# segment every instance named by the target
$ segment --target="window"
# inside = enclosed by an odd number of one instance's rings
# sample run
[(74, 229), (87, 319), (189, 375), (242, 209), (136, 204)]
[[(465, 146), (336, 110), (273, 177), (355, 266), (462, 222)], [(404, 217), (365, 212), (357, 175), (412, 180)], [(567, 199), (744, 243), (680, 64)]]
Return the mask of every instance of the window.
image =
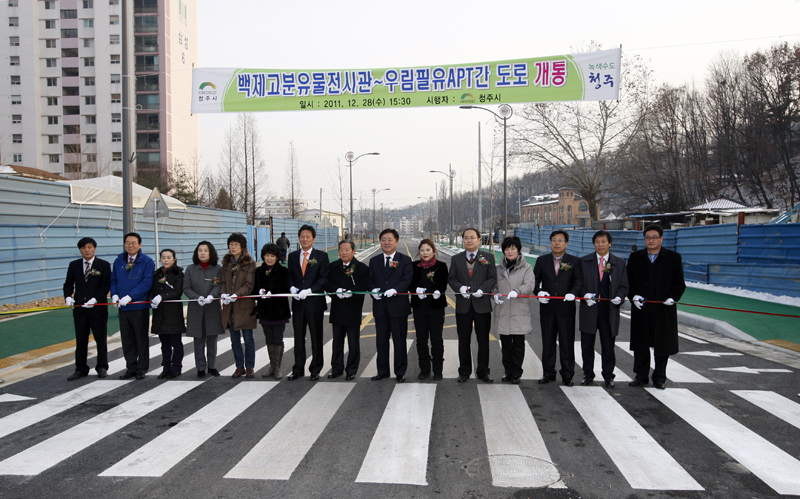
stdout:
[(96, 143), (96, 134), (88, 134), (86, 135), (85, 136), (85, 142), (88, 144), (92, 143)]
[(59, 163), (60, 161), (60, 155), (58, 154), (49, 154), (49, 163)]
[(135, 87), (136, 91), (155, 91), (159, 90), (159, 80), (157, 74), (153, 74), (149, 75), (136, 76), (136, 85)]
[(78, 30), (76, 29), (62, 29), (61, 32), (61, 38), (77, 38), (78, 36)]
[(46, 58), (46, 67), (56, 67), (58, 66), (57, 62), (58, 63), (57, 59), (52, 59), (48, 58), (47, 60)]
[(45, 1), (44, 4), (44, 8), (47, 10), (54, 10), (55, 8), (55, 1)]
[(45, 20), (45, 29), (56, 29), (56, 20)]
[(21, 100), (21, 95), (12, 95), (11, 98), (11, 104), (14, 105), (19, 105), (22, 103)]
[(18, 0), (8, 0), (8, 6), (11, 7), (18, 7)]
[(139, 130), (157, 130), (160, 128), (159, 123), (159, 114), (155, 113), (150, 114), (137, 114), (136, 129)]
[(20, 57), (18, 56), (10, 56), (10, 66), (20, 66)]
[(67, 77), (78, 77), (79, 75), (79, 68), (75, 67), (66, 67), (62, 68), (62, 76)]
[(95, 65), (95, 61), (94, 57), (86, 57), (88, 58), (84, 58), (84, 66), (87, 67), (92, 67)]
[(112, 142), (121, 142), (121, 132), (112, 132)]
[(18, 27), (19, 25), (19, 18), (17, 17), (9, 17), (9, 26), (12, 27)]
[(61, 10), (61, 19), (77, 19), (77, 10)]
[(80, 107), (78, 106), (65, 106), (64, 105), (62, 114), (65, 115), (79, 115), (80, 113)]
[(119, 74), (111, 74), (110, 82), (113, 84), (116, 83), (121, 83), (121, 75)]
[(51, 144), (58, 144), (59, 142), (59, 136), (57, 135), (49, 135), (48, 138), (48, 143)]
[(57, 40), (55, 39), (47, 39), (46, 38), (45, 43), (46, 48), (57, 48)]
[(57, 125), (59, 120), (59, 117), (57, 116), (48, 116), (48, 125)]
[(64, 147), (64, 153), (69, 154), (79, 154), (81, 151), (81, 146), (78, 142), (74, 144), (65, 144)]
[(13, 162), (16, 163), (20, 163), (23, 161), (22, 156), (22, 154), (13, 154)]
[(160, 152), (147, 152), (143, 153), (137, 153), (137, 167), (149, 167), (154, 168), (160, 166)]
[(93, 7), (93, 0), (84, 0), (83, 3), (83, 8), (86, 9), (92, 9)]
[(9, 42), (10, 46), (19, 46), (19, 37), (17, 36), (11, 36), (13, 37), (9, 37)]
[(582, 212), (588, 211), (588, 204), (585, 202), (581, 202), (579, 205), (579, 206), (578, 210)]
[(134, 13), (158, 13), (158, 0), (134, 0)]
[(134, 18), (134, 32), (143, 33), (158, 33), (158, 16), (140, 16)]
[(111, 102), (112, 104), (117, 103), (121, 103), (121, 94), (111, 94)]
[(86, 154), (85, 157), (85, 161), (88, 163), (95, 163), (97, 160), (97, 154), (95, 153), (91, 153), (93, 154)]
[(85, 101), (85, 105), (96, 105), (96, 97), (94, 96), (86, 96), (84, 97)]
[(85, 123), (88, 124), (96, 124), (96, 115), (86, 115), (85, 118)]
[(111, 122), (114, 123), (121, 123), (121, 113), (112, 113), (111, 118)]
[(46, 78), (46, 84), (49, 88), (50, 87), (58, 86), (58, 78)]
[(158, 132), (153, 132), (151, 133), (137, 133), (136, 149), (159, 149), (159, 145), (160, 135)]
[(50, 106), (57, 106), (58, 104), (58, 98), (56, 97), (47, 97), (47, 105)]
[(136, 96), (136, 101), (137, 109), (148, 110), (159, 110), (159, 94), (140, 94)]
[(12, 137), (12, 143), (21, 144), (22, 142), (22, 134), (13, 134)]
[(94, 46), (94, 39), (92, 38), (87, 38), (83, 40), (83, 44), (84, 48), (93, 48)]
[(159, 68), (158, 63), (158, 56), (143, 56), (135, 56), (135, 71), (158, 71)]
[(79, 55), (78, 49), (76, 48), (62, 48), (61, 53), (62, 58), (77, 58)]
[(64, 169), (65, 173), (80, 173), (81, 169), (81, 164), (79, 163), (66, 163)]
[(134, 45), (135, 45), (134, 52), (158, 52), (158, 39), (157, 35), (144, 35), (142, 36), (135, 36)]
[(79, 94), (79, 88), (77, 87), (62, 87), (62, 95), (65, 96), (78, 96)]
[(13, 75), (9, 78), (11, 78), (10, 83), (12, 85), (20, 85), (21, 83), (21, 77), (17, 75)]
[(112, 161), (122, 161), (122, 153), (120, 152), (112, 152)]
[(87, 86), (95, 86), (95, 78), (93, 77), (87, 77), (85, 78), (84, 79), (84, 85)]
[(120, 35), (110, 35), (110, 44), (120, 44)]
[(120, 16), (118, 15), (113, 15), (109, 16), (109, 24), (112, 25), (119, 25), (120, 23)]
[(93, 28), (93, 19), (84, 19), (83, 22), (83, 27), (86, 28)]
[(121, 56), (118, 54), (113, 54), (111, 55), (110, 56), (110, 64), (120, 64), (121, 60)]
[(63, 128), (63, 133), (68, 135), (71, 134), (80, 134), (80, 125), (64, 125)]
[(113, 6), (115, 5), (119, 5), (119, 0), (109, 0), (109, 5)]

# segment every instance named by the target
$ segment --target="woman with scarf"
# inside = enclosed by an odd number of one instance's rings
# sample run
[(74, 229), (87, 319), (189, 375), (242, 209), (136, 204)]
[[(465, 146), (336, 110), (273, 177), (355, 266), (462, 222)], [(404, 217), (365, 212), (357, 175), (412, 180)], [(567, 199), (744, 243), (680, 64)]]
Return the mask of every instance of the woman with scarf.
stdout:
[(436, 248), (434, 242), (429, 239), (423, 239), (420, 243), (418, 249), (419, 260), (412, 262), (413, 274), (409, 290), (415, 290), (411, 297), (411, 304), (416, 332), (416, 342), (420, 368), (419, 379), (423, 380), (428, 378), (432, 372), (435, 380), (442, 380), (444, 347), (442, 334), (444, 323), (444, 314), (447, 303), (444, 295), (448, 282), (448, 269), (446, 263), (436, 260)]
[(188, 304), (187, 311), (187, 336), (194, 337), (194, 352), (198, 378), (205, 378), (207, 366), (209, 375), (217, 377), (221, 375), (215, 367), (217, 348), (217, 336), (224, 333), (222, 326), (219, 297), (221, 268), (218, 264), (218, 255), (212, 243), (202, 240), (195, 249), (192, 257), (193, 264), (186, 267), (184, 278), (183, 292), (191, 300)]
[[(252, 312), (255, 306), (255, 298), (238, 298), (250, 295), (253, 289), (255, 278), (256, 263), (252, 258), (247, 249), (247, 240), (242, 234), (234, 233), (229, 236), (227, 241), (229, 252), (224, 256), (222, 264), (220, 297), (223, 303), (222, 314), (222, 324), (224, 328), (229, 330), (236, 367), (232, 377), (239, 378), (244, 375), (248, 378), (254, 378), (255, 356), (255, 343), (253, 331), (257, 326), (257, 321)], [(244, 351), (240, 341), (244, 339)]]
[(518, 298), (519, 295), (532, 295), (535, 279), (532, 267), (521, 254), (522, 245), (519, 237), (505, 237), (501, 245), (503, 257), (497, 265), (497, 285), (493, 299), (495, 303), (492, 315), (492, 331), (499, 334), (502, 348), (502, 360), (505, 371), (501, 381), (519, 384), (523, 372), (522, 367), (525, 350), (525, 335), (532, 331), (529, 298)]
[(262, 295), (257, 301), (257, 317), (262, 327), (264, 334), (270, 361), (270, 368), (261, 374), (265, 378), (273, 376), (277, 379), (282, 379), (281, 366), (284, 349), (284, 334), (285, 328), (291, 317), (288, 297), (270, 297), (275, 294), (290, 294), (288, 269), (280, 264), (281, 248), (276, 244), (265, 244), (260, 251), (263, 262), (256, 271), (255, 278), (254, 294)]
[(151, 334), (158, 335), (161, 345), (163, 369), (158, 378), (164, 378), (173, 379), (181, 374), (184, 351), (182, 340), (182, 336), (186, 331), (183, 312), (183, 302), (161, 304), (162, 300), (180, 300), (183, 293), (183, 287), (184, 275), (182, 269), (177, 265), (175, 252), (171, 249), (165, 249), (160, 252), (160, 259), (162, 267), (155, 271), (150, 296), (153, 312), (151, 330)]

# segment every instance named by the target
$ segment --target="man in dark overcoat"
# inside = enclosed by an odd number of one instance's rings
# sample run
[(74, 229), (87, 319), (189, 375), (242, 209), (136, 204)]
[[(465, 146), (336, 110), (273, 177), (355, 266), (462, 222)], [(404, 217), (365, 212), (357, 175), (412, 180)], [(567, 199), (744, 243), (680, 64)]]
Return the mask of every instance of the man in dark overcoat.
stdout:
[[(679, 253), (662, 247), (663, 239), (663, 228), (658, 224), (649, 224), (644, 230), (646, 248), (631, 254), (627, 266), (629, 282), (628, 296), (633, 304), (631, 318), (631, 335), (630, 348), (634, 354), (634, 365), (635, 379), (630, 382), (630, 386), (640, 386), (648, 384), (650, 369), (650, 348), (653, 347), (655, 364), (652, 374), (653, 387), (663, 390), (666, 379), (666, 368), (669, 356), (678, 353), (678, 322), (675, 304), (682, 296), (686, 288), (681, 257)], [(654, 301), (659, 303), (644, 303)]]

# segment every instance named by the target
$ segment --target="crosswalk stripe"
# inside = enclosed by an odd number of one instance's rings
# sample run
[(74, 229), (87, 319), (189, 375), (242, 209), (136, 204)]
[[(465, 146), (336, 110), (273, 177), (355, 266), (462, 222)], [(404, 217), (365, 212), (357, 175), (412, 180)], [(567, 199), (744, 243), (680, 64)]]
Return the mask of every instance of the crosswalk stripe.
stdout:
[[(360, 377), (371, 377), (377, 375), (377, 352), (372, 358), (370, 362), (366, 367), (362, 373)], [(394, 348), (392, 340), (389, 343), (389, 355), (390, 371), (393, 372), (394, 365), (393, 360), (393, 350)], [(406, 342), (407, 351), (409, 350), (414, 342), (414, 340), (407, 339)]]
[[(119, 358), (109, 362), (109, 367), (107, 370), (107, 375), (114, 375), (126, 370), (127, 365), (124, 355)], [(149, 347), (148, 355), (150, 359), (160, 355), (161, 353), (161, 346), (159, 342)], [(159, 371), (162, 369), (160, 367), (154, 371)]]
[(355, 385), (351, 383), (318, 383), (251, 449), (237, 465), (226, 474), (224, 478), (288, 480), (292, 474), (316, 441)]
[(444, 356), (443, 370), (442, 372), (443, 378), (458, 378), (459, 357), (458, 356), (458, 340), (446, 339), (444, 341)]
[(793, 401), (774, 392), (769, 391), (747, 390), (732, 390), (732, 392), (759, 407), (799, 429), (800, 429), (800, 404)]
[[(667, 369), (667, 377), (670, 381), (682, 383), (714, 383), (711, 380), (687, 368), (683, 365), (671, 358), (668, 362)], [(633, 351), (630, 351), (630, 342), (618, 342), (617, 345), (626, 353), (633, 357)], [(651, 347), (651, 368), (655, 368), (655, 360), (653, 354), (653, 350)]]
[[(525, 398), (518, 386), (494, 385), (479, 385), (478, 390), (484, 425), (485, 438), (489, 457), (498, 456), (523, 456), (553, 462)], [(494, 486), (514, 486), (516, 485), (503, 483), (503, 478), (531, 472), (532, 470), (511, 469), (504, 461), (492, 460), (491, 467)], [(519, 462), (512, 463), (515, 468), (519, 468)]]
[(683, 419), (689, 424), (753, 473), (779, 494), (800, 494), (800, 462), (729, 416), (687, 389), (677, 388), (662, 390), (647, 388), (648, 392)]
[(526, 339), (525, 344), (525, 355), (522, 366), (523, 372), (521, 379), (531, 380), (540, 379), (543, 375), (542, 363), (532, 348), (529, 342)]
[(109, 392), (131, 381), (105, 380), (90, 383), (27, 408), (16, 412), (0, 419), (0, 438), (4, 437), (19, 430), (30, 426), (85, 402), (91, 399)]
[(426, 477), (431, 424), (436, 388), (436, 384), (401, 384), (395, 386), (380, 422), (375, 432), (355, 482), (364, 483), (383, 483), (427, 485)]
[(55, 465), (182, 395), (202, 383), (197, 381), (172, 381), (163, 384), (63, 432), (0, 462), (0, 475), (36, 475)]
[[(182, 363), (181, 372), (185, 372), (196, 367), (196, 361), (194, 356), (193, 343), (193, 338), (187, 337), (189, 341), (183, 343), (190, 346), (185, 348), (184, 357)], [(217, 348), (217, 359), (232, 348), (231, 342), (218, 339)], [(160, 373), (164, 367), (159, 366), (146, 373), (149, 375), (156, 375)], [(150, 348), (152, 354), (153, 348), (158, 347), (157, 354), (160, 353), (160, 344)], [(122, 360), (122, 366), (125, 367), (125, 363), (124, 358), (118, 360)]]
[[(595, 350), (594, 353), (594, 373), (596, 379), (603, 380), (602, 371), (602, 357), (600, 353)], [(574, 348), (574, 354), (576, 365), (583, 366), (581, 342), (576, 340)], [(625, 373), (615, 366), (614, 373), (616, 382), (626, 382), (631, 381), (631, 378)], [(599, 337), (595, 340), (599, 342)]]
[[(254, 371), (258, 371), (263, 367), (267, 365), (269, 360), (266, 346), (263, 347), (255, 351), (255, 364)], [(235, 362), (223, 370), (219, 371), (222, 376), (231, 376), (234, 372), (236, 368)]]
[[(659, 490), (704, 490), (635, 420), (607, 391), (600, 387), (561, 387), (564, 392), (619, 470), (634, 489)], [(658, 467), (651, 464), (658, 463)]]
[[(243, 383), (239, 384), (150, 442), (100, 474), (100, 476), (124, 476), (157, 477), (162, 476), (254, 403), (261, 397), (278, 384), (277, 382), (264, 382), (262, 383)], [(169, 448), (169, 453), (163, 450)]]

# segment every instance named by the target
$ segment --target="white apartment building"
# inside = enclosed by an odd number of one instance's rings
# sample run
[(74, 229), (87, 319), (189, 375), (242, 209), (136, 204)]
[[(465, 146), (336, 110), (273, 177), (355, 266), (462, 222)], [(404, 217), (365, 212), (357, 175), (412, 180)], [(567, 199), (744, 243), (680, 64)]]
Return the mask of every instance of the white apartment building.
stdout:
[[(0, 23), (5, 24), (0, 45), (0, 163), (34, 167), (70, 178), (85, 178), (122, 173), (122, 87), (121, 0), (9, 0), (0, 4)], [(129, 114), (131, 151), (137, 152), (136, 168), (166, 168), (176, 160), (188, 163), (198, 141), (198, 118), (190, 116), (191, 64), (197, 60), (196, 0), (128, 0), (129, 41), (129, 103), (134, 110)]]
[(423, 221), (415, 218), (411, 219), (404, 217), (402, 219), (395, 223), (399, 233), (406, 235), (411, 235), (420, 234), (422, 230), (423, 225)]
[[(283, 197), (280, 197), (276, 199), (271, 199), (266, 202), (265, 209), (265, 215), (277, 218), (292, 218), (291, 204), (291, 200)], [(308, 200), (296, 199), (295, 202), (295, 215), (308, 210)]]

